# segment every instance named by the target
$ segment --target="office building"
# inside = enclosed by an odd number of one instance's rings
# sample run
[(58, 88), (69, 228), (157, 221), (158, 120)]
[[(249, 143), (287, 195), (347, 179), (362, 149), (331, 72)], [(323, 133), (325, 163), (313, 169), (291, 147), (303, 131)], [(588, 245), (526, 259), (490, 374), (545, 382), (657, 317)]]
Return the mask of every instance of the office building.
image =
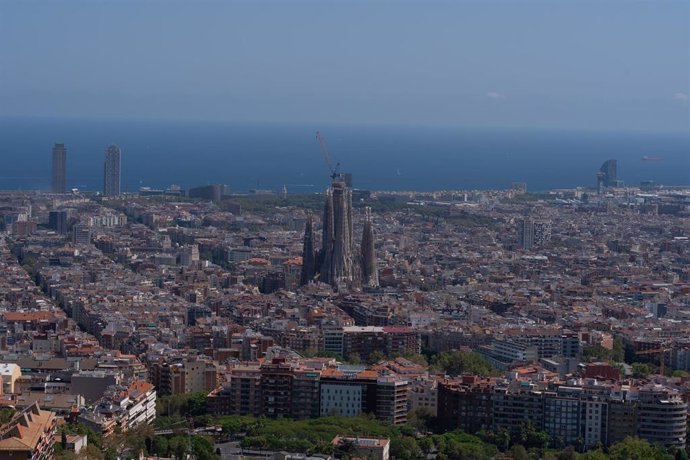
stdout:
[(201, 318), (211, 318), (212, 314), (212, 309), (205, 305), (196, 305), (191, 305), (187, 308), (186, 323), (189, 326), (193, 326), (197, 325), (197, 320)]
[(104, 195), (109, 197), (112, 196), (119, 196), (121, 192), (121, 149), (116, 145), (110, 145), (106, 150), (105, 156), (104, 175)]
[(535, 220), (533, 223), (533, 232), (534, 230), (533, 243), (534, 247), (542, 247), (549, 243), (551, 239), (551, 222), (547, 220)]
[(49, 228), (50, 228), (60, 234), (67, 234), (67, 228), (68, 212), (64, 210), (59, 210), (57, 211), (49, 211)]
[(65, 145), (56, 143), (53, 148), (52, 155), (52, 193), (66, 193), (66, 150)]
[(618, 180), (617, 173), (617, 160), (611, 159), (604, 162), (597, 174), (597, 189), (599, 194), (602, 193), (604, 188), (611, 187), (621, 187), (624, 181)]
[(520, 219), (517, 223), (517, 238), (519, 246), (526, 250), (530, 250), (534, 248), (542, 247), (550, 242), (552, 230), (550, 221), (546, 220)]
[(91, 229), (87, 225), (81, 224), (74, 224), (72, 231), (73, 236), (72, 240), (73, 244), (78, 245), (85, 245), (90, 244), (91, 240)]
[(207, 200), (217, 202), (221, 201), (222, 197), (229, 193), (229, 188), (227, 185), (219, 184), (209, 185), (196, 187), (189, 189), (188, 196), (191, 198), (198, 198), (203, 200)]
[(528, 219), (522, 219), (517, 222), (517, 237), (518, 243), (520, 247), (526, 250), (531, 250), (534, 245), (534, 231), (533, 222)]

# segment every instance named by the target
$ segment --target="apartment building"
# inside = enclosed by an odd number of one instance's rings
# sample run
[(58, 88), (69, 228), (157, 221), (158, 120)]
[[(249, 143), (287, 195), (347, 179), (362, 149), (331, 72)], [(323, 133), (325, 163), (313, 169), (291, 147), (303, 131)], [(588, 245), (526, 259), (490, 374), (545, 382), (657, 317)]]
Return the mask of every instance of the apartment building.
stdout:
[(54, 458), (53, 446), (56, 427), (56, 417), (51, 411), (41, 410), (38, 404), (33, 404), (20, 412), (16, 413), (8, 423), (0, 427), (0, 460), (26, 459), (37, 460), (49, 460)]

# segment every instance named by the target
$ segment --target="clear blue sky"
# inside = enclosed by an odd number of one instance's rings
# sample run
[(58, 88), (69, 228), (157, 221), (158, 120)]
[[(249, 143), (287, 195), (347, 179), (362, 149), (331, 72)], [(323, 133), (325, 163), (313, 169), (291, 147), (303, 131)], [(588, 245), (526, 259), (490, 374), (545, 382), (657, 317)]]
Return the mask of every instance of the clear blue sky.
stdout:
[(328, 1), (135, 1), (125, 0), (51, 1), (1, 0), (0, 5), (0, 115), (13, 116), (179, 118), (251, 121), (305, 121), (445, 125), (690, 131), (690, 1), (551, 0), (547, 1)]

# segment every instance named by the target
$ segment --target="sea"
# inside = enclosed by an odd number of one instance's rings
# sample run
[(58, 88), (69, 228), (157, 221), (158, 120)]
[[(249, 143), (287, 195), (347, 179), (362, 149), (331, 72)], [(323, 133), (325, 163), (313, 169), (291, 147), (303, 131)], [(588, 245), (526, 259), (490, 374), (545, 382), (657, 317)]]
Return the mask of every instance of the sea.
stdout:
[(117, 144), (122, 150), (122, 191), (135, 192), (141, 187), (164, 189), (175, 183), (184, 189), (207, 184), (227, 184), (232, 192), (245, 192), (253, 189), (309, 193), (324, 191), (328, 184), (330, 172), (316, 137), (318, 129), (325, 140), (333, 164), (339, 171), (352, 173), (354, 188), (374, 190), (419, 191), (489, 189), (507, 189), (514, 182), (525, 182), (531, 191), (596, 185), (596, 173), (605, 160), (617, 159), (619, 179), (632, 186), (650, 180), (665, 186), (690, 185), (690, 133), (615, 132), (490, 128), (369, 125), (321, 123), (236, 123), (232, 122), (25, 118), (0, 118), (0, 190), (50, 190), (51, 153), (54, 142), (67, 144), (67, 187), (93, 191), (102, 190), (104, 153), (108, 145)]

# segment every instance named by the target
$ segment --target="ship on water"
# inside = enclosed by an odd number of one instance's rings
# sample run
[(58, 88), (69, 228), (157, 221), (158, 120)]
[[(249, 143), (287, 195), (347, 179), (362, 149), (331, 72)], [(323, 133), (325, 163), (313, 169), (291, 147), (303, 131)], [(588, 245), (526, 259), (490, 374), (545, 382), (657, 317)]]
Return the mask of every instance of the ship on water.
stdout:
[(662, 157), (656, 156), (650, 156), (646, 155), (642, 157), (643, 162), (644, 161), (662, 161), (663, 159)]

